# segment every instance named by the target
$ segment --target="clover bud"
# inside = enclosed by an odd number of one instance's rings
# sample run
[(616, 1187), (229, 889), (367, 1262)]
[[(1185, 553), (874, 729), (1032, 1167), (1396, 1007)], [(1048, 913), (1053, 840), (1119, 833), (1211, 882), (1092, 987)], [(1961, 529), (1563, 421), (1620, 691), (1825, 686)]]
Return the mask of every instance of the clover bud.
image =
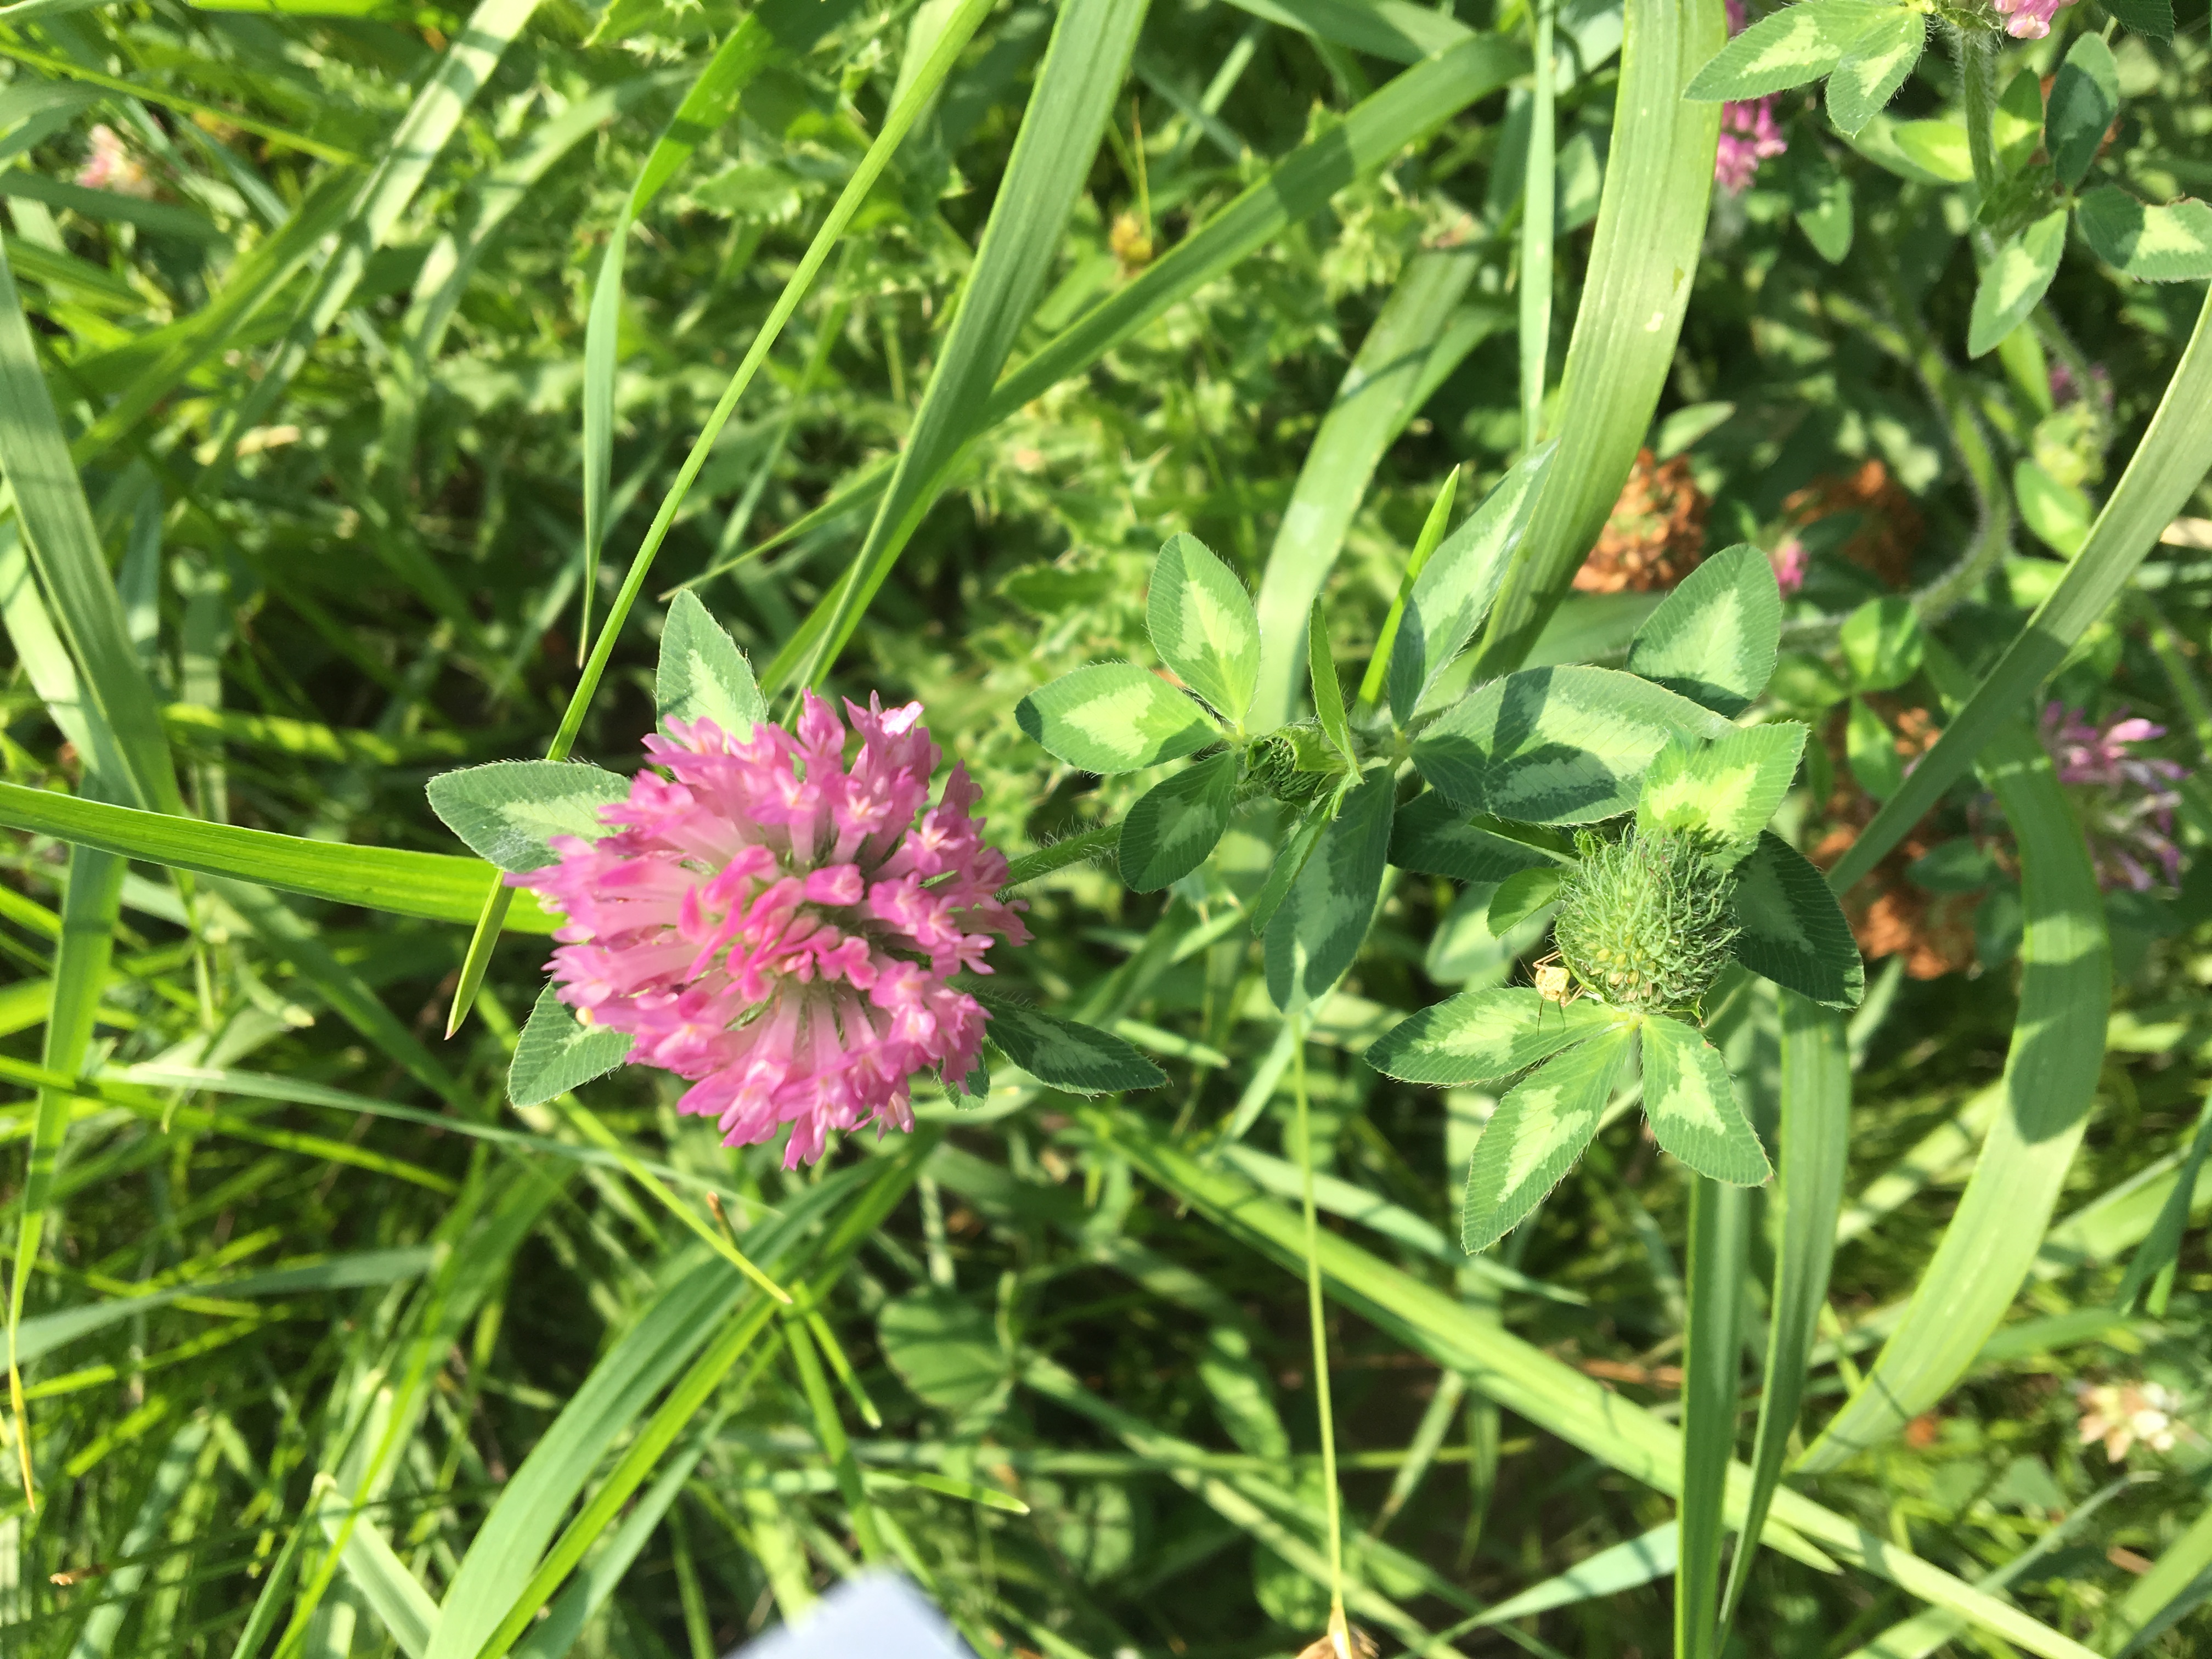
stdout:
[(1584, 832), (1577, 838), (1581, 864), (1562, 887), (1554, 939), (1561, 957), (1578, 982), (1602, 1000), (1621, 1009), (1661, 1013), (1693, 1011), (1729, 960), (1729, 947), (1740, 930), (1729, 904), (1735, 878), (1711, 862), (1708, 848), (1692, 836), (1662, 832), (1640, 836), (1632, 830), (1618, 841)]

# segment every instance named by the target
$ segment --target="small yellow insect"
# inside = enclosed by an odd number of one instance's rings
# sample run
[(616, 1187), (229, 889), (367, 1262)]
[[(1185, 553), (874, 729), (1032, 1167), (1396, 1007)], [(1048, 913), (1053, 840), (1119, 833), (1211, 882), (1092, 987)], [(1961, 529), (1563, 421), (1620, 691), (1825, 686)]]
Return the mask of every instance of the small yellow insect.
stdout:
[(1575, 987), (1571, 972), (1561, 961), (1557, 951), (1534, 963), (1534, 988), (1543, 1000), (1564, 1008), (1584, 994), (1584, 988)]

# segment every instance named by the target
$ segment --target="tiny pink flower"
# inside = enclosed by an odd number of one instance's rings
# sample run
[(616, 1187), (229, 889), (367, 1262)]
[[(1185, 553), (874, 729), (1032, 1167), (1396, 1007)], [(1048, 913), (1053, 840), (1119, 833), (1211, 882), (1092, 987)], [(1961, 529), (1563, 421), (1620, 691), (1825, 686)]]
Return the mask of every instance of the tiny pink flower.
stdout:
[(2100, 884), (2109, 890), (2122, 887), (2144, 892), (2157, 884), (2179, 885), (2181, 853), (2173, 838), (2173, 811), (2180, 799), (2174, 786), (2188, 775), (2186, 769), (2172, 760), (2135, 754), (2132, 746), (2164, 737), (2165, 728), (2142, 717), (2118, 718), (2100, 728), (2087, 721), (2081, 713), (2054, 701), (2043, 712), (2040, 733), (2062, 783), (2079, 788), (2083, 797), (2084, 817)]
[(106, 124), (94, 125), (88, 135), (91, 154), (76, 175), (75, 182), (83, 188), (104, 190), (139, 198), (150, 198), (155, 192), (155, 183), (143, 167), (130, 153), (120, 137)]
[(1781, 592), (1785, 597), (1796, 594), (1802, 588), (1808, 571), (1808, 560), (1803, 544), (1796, 537), (1791, 537), (1772, 550), (1769, 556)]
[(1772, 112), (1773, 97), (1767, 96), (1751, 100), (1726, 102), (1723, 107), (1721, 130), (1715, 164), (1715, 181), (1732, 194), (1739, 194), (1749, 186), (1762, 161), (1785, 153), (1787, 147)]
[(2039, 40), (2048, 36), (2051, 21), (2057, 12), (2072, 0), (1992, 0), (1996, 12), (2008, 20), (2005, 25), (2006, 32), (2016, 40)]
[[(1731, 194), (1740, 194), (1749, 185), (1762, 161), (1784, 154), (1787, 148), (1773, 114), (1774, 98), (1771, 96), (1723, 104), (1715, 167), (1715, 180)], [(1725, 0), (1729, 33), (1731, 37), (1741, 32), (1748, 21), (1743, 0)]]
[(848, 729), (830, 705), (808, 693), (795, 735), (764, 723), (748, 739), (733, 738), (709, 720), (669, 722), (669, 734), (644, 739), (655, 769), (638, 773), (628, 799), (600, 809), (612, 832), (595, 841), (555, 837), (559, 862), (507, 879), (534, 890), (564, 918), (550, 966), (561, 997), (584, 1022), (632, 1034), (630, 1060), (691, 1079), (678, 1109), (718, 1118), (726, 1146), (766, 1142), (789, 1124), (786, 1168), (819, 1158), (830, 1129), (912, 1126), (910, 1079), (927, 1070), (962, 1081), (975, 1069), (988, 1016), (977, 1000), (948, 984), (956, 972), (990, 973), (984, 957), (995, 941), (1025, 942), (1019, 905), (996, 897), (1008, 867), (969, 812), (981, 793), (957, 763), (934, 805), (928, 794), (940, 752), (920, 722), (921, 706), (845, 708), (860, 748), (847, 763)]

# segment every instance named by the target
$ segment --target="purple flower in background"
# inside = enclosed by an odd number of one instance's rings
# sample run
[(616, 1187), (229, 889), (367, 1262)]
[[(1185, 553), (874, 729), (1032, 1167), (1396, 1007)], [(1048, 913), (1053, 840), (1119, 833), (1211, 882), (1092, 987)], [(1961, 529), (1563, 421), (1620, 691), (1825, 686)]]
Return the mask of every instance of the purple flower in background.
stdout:
[(2063, 360), (2052, 362), (2049, 370), (2049, 386), (2054, 404), (2062, 407), (2085, 398), (2093, 398), (2099, 404), (2108, 408), (2111, 401), (2110, 374), (2102, 363), (2090, 364), (2086, 386)]
[(2007, 19), (2006, 32), (2016, 40), (2039, 40), (2048, 35), (2051, 20), (2058, 10), (2071, 0), (1992, 0), (1996, 12)]
[(2188, 772), (2177, 762), (2132, 753), (2132, 746), (2163, 737), (2166, 728), (2140, 717), (2115, 719), (2100, 729), (2079, 712), (2055, 701), (2045, 706), (2041, 724), (2042, 737), (2062, 783), (2081, 789), (2086, 796), (2084, 818), (2101, 886), (2148, 891), (2162, 878), (2168, 886), (2179, 884), (2180, 852), (2172, 837), (2173, 809), (2179, 799), (2174, 787)]
[[(1716, 181), (1732, 194), (1740, 194), (1750, 183), (1762, 161), (1784, 154), (1787, 148), (1773, 114), (1774, 98), (1770, 95), (1749, 100), (1724, 103), (1714, 171)], [(1725, 0), (1730, 36), (1741, 33), (1747, 20), (1742, 0)]]

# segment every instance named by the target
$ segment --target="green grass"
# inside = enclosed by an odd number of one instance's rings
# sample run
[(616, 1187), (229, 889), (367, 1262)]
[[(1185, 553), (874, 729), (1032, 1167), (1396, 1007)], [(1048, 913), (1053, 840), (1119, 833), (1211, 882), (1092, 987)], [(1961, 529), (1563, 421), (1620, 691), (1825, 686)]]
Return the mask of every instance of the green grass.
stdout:
[[(2203, 282), (2135, 283), (2075, 246), (2021, 333), (1969, 358), (1976, 277), (2014, 211), (1934, 172), (1964, 114), (1952, 58), (1933, 52), (1854, 149), (1801, 90), (1777, 102), (1790, 145), (1741, 197), (1711, 188), (1716, 107), (1678, 94), (1725, 36), (1722, 6), (1270, 0), (1261, 5), (550, 3), (148, 3), (0, 16), (0, 1218), (19, 1389), (0, 1449), (0, 1650), (47, 1656), (710, 1659), (878, 1563), (920, 1582), (986, 1659), (1288, 1659), (1344, 1610), (1393, 1654), (2212, 1656), (2212, 789), (2181, 786), (2179, 890), (2100, 892), (2082, 813), (2022, 720), (2047, 697), (2168, 727), (2149, 752), (2207, 767), (2212, 347)], [(1809, 851), (1840, 816), (1862, 831), (1839, 883), (1942, 845), (1984, 856), (1980, 911), (1917, 869), (1984, 965), (1873, 987), (1858, 1015), (1717, 988), (1711, 1027), (1778, 1172), (1764, 1189), (1705, 1187), (1646, 1138), (1628, 1078), (1589, 1152), (1517, 1231), (1474, 1259), (1456, 1245), (1470, 1148), (1497, 1091), (1395, 1083), (1359, 1058), (1401, 1017), (1462, 987), (1528, 979), (1542, 923), (1492, 939), (1481, 886), (1394, 868), (1347, 976), (1286, 1024), (1249, 921), (1294, 813), (1248, 802), (1206, 866), (1158, 893), (1116, 879), (1110, 829), (1165, 770), (1096, 778), (1055, 763), (1016, 720), (1023, 697), (1089, 662), (1152, 663), (1146, 582), (1164, 540), (1195, 535), (1255, 593), (1261, 640), (1253, 734), (1311, 709), (1336, 753), (1370, 743), (1415, 548), (1432, 549), (1541, 441), (1556, 442), (1492, 621), (1433, 696), (1524, 665), (1620, 662), (1650, 599), (1569, 587), (1645, 447), (1701, 492), (1706, 549), (1802, 537), (1811, 562), (1763, 708), (1817, 725), (1807, 769), (1776, 827)], [(629, 1067), (539, 1107), (508, 1104), (507, 1066), (543, 981), (550, 918), (495, 890), (427, 807), (424, 781), (446, 767), (551, 754), (632, 772), (654, 719), (655, 640), (680, 587), (732, 634), (780, 714), (801, 686), (921, 701), (1015, 866), (1035, 942), (993, 957), (1009, 995), (1117, 1034), (1166, 1072), (1162, 1089), (1085, 1099), (1005, 1066), (981, 1103), (918, 1082), (914, 1133), (846, 1136), (811, 1170), (676, 1113), (677, 1080)], [(2185, 0), (2171, 40), (2114, 30), (2123, 114), (2092, 175), (2154, 204), (2212, 191), (2206, 9)], [(1948, 728), (1885, 808), (1850, 792), (1840, 621), (1885, 590), (1911, 600), (1931, 643), (1910, 679), (1860, 691), (1892, 731), (1932, 710)], [(2173, 1388), (2177, 1437), (2115, 1461), (2080, 1437), (2075, 1384)], [(1879, 464), (1910, 501), (1808, 523), (1799, 492)], [(2051, 72), (2104, 15), (2077, 4), (2043, 43), (2002, 41), (1995, 86)], [(150, 195), (77, 185), (98, 124), (116, 132)], [(2073, 489), (2089, 526), (2069, 562), (2043, 538)], [(1808, 232), (1843, 191), (1854, 234), (1837, 261)], [(1881, 579), (1846, 553), (1887, 532), (1904, 551)], [(2093, 392), (2056, 404), (2051, 364)]]

